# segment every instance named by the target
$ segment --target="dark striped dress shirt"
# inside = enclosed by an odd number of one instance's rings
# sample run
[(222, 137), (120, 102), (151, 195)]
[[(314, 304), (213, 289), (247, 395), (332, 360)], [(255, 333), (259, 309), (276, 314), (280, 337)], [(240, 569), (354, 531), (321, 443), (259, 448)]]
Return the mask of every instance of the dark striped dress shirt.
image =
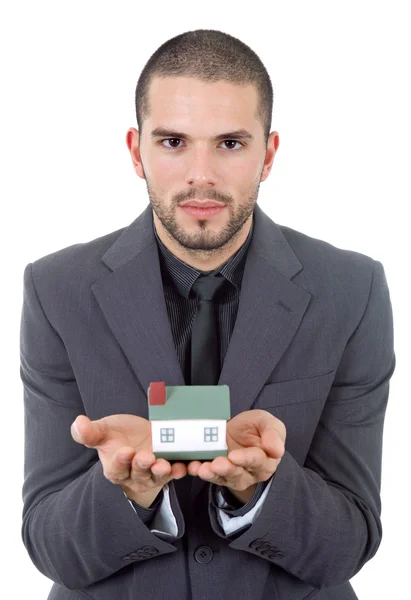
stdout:
[[(253, 233), (254, 227), (254, 220), (246, 240), (237, 252), (222, 266), (217, 269), (209, 271), (201, 271), (183, 262), (168, 250), (159, 238), (153, 220), (153, 228), (159, 251), (159, 256), (165, 301), (174, 341), (186, 385), (190, 385), (191, 379), (190, 375), (191, 365), (190, 354), (191, 332), (193, 322), (199, 302), (191, 289), (197, 278), (201, 275), (214, 275), (221, 274), (226, 280), (226, 284), (220, 289), (215, 301), (220, 347), (220, 370), (221, 370), (235, 324), (238, 309), (241, 286), (246, 256)], [(219, 509), (216, 498), (215, 492), (220, 491), (230, 508), (220, 509), (232, 516), (242, 516), (255, 506), (269, 481), (258, 483), (255, 493), (248, 503), (242, 505), (230, 492), (225, 486), (214, 485), (214, 506)], [(163, 492), (160, 493), (149, 508), (142, 507), (133, 502), (136, 511), (146, 524), (154, 515), (163, 498)]]

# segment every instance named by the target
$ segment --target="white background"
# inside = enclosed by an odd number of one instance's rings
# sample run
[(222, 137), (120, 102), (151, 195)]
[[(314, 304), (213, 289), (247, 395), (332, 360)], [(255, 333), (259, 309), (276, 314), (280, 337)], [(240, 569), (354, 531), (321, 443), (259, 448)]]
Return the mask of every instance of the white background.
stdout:
[(19, 374), (19, 334), (24, 266), (44, 255), (73, 244), (88, 241), (130, 224), (148, 204), (145, 182), (134, 173), (125, 140), (127, 128), (136, 127), (134, 93), (137, 78), (149, 57), (166, 40), (185, 31), (200, 28), (218, 29), (240, 38), (257, 52), (269, 72), (275, 90), (272, 129), (280, 133), (280, 145), (271, 174), (261, 185), (258, 204), (273, 220), (343, 248), (359, 251), (383, 263), (391, 294), (394, 316), (397, 368), (392, 380), (385, 423), (382, 486), (383, 539), (377, 555), (350, 581), (360, 600), (403, 599), (408, 593), (410, 518), (408, 449), (410, 410), (408, 378), (409, 302), (409, 224), (407, 219), (410, 196), (410, 20), (407, 14), (409, 2), (333, 1), (244, 2), (232, 1), (182, 2), (12, 1), (2, 3), (0, 18), (1, 70), (1, 211), (3, 268), (1, 302), (2, 326), (2, 394), (3, 408), (1, 500), (1, 597), (46, 599), (52, 582), (35, 569), (21, 541), (23, 462), (23, 389)]

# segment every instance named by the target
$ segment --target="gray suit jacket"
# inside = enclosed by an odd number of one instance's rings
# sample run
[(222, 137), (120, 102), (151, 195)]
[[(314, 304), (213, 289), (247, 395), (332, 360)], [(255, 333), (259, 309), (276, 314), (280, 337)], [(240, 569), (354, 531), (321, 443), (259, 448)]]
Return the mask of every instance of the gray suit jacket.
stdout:
[(254, 408), (266, 410), (283, 421), (287, 429), (286, 450), (259, 515), (246, 530), (227, 538), (211, 504), (211, 483), (189, 476), (170, 483), (170, 496), (181, 534), (172, 541), (161, 539), (137, 516), (120, 487), (106, 480), (97, 451), (74, 442), (69, 427), (80, 413), (93, 420), (120, 413), (148, 417), (146, 392), (150, 381), (165, 381), (167, 385), (185, 385), (176, 353), (164, 299), (158, 252), (153, 230), (151, 205), (129, 226), (89, 242), (72, 245), (27, 264), (24, 273), (24, 293), (21, 326), (21, 377), (24, 385), (25, 445), (22, 539), (35, 567), (54, 582), (48, 599), (136, 600), (146, 598), (217, 600), (348, 600), (357, 598), (349, 581), (377, 551), (382, 538), (380, 488), (383, 427), (391, 376), (395, 368), (391, 301), (382, 263), (360, 253), (343, 250), (272, 221), (256, 204), (254, 213), (255, 229), (247, 256), (236, 323), (219, 381), (230, 388), (232, 416)]

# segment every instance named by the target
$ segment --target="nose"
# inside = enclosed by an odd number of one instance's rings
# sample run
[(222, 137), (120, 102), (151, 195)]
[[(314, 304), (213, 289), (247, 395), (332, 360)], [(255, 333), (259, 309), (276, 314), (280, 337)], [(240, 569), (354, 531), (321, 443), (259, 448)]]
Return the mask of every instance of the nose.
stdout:
[(199, 187), (205, 187), (207, 188), (216, 185), (217, 181), (217, 177), (216, 168), (212, 154), (206, 147), (194, 149), (187, 158), (186, 180), (187, 184)]

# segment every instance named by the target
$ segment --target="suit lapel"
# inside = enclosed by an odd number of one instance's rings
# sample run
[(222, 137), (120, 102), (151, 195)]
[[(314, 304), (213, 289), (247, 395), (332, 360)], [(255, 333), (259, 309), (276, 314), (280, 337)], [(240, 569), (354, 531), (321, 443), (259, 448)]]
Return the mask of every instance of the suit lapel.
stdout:
[[(219, 385), (227, 384), (230, 390), (231, 416), (250, 409), (252, 404), (294, 337), (310, 301), (311, 294), (291, 281), (292, 277), (301, 270), (302, 266), (277, 225), (256, 204), (254, 214), (254, 230), (245, 263), (238, 312), (234, 328), (219, 380)], [(163, 381), (170, 386), (185, 385), (173, 339), (164, 297), (157, 243), (154, 235), (151, 204), (143, 213), (125, 229), (101, 259), (111, 270), (90, 286), (114, 335), (124, 351), (145, 393), (151, 381)], [(206, 482), (198, 478), (193, 478), (192, 494), (196, 495)]]

